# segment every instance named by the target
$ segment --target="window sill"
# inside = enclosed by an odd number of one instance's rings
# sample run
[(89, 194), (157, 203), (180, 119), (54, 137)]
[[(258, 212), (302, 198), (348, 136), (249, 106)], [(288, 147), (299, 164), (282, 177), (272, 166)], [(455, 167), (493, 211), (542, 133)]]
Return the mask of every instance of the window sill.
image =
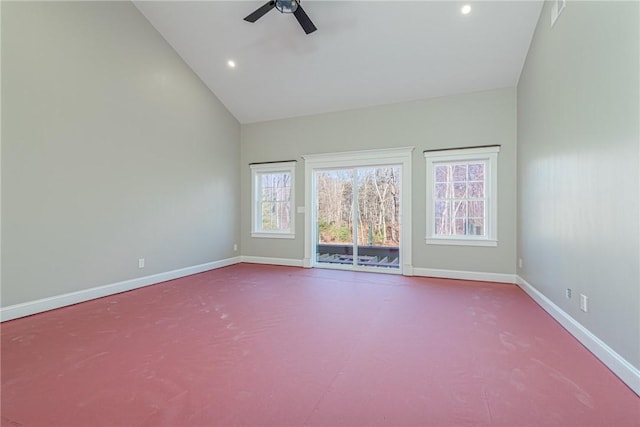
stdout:
[(295, 234), (289, 233), (270, 233), (260, 232), (262, 233), (253, 232), (250, 237), (257, 238), (267, 238), (288, 239), (293, 239), (295, 238)]
[(467, 239), (461, 238), (457, 239), (453, 238), (437, 238), (429, 237), (425, 239), (427, 245), (445, 245), (468, 246), (493, 247), (498, 247), (498, 241), (490, 239)]

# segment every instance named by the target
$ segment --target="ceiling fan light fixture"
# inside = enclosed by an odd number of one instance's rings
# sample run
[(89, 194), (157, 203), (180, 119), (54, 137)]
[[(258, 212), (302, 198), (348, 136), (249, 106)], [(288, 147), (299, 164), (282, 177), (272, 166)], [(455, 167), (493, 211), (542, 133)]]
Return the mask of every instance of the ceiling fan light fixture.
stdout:
[(276, 0), (275, 2), (275, 6), (277, 10), (278, 10), (282, 13), (294, 13), (298, 8), (298, 1), (296, 0)]

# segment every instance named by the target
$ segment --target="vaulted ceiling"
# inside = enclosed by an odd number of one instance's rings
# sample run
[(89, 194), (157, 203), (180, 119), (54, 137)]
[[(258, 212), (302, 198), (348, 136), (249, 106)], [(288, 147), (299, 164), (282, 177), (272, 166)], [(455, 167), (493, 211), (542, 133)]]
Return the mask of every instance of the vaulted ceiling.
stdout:
[[(210, 89), (242, 124), (291, 117), (513, 86), (517, 83), (542, 6), (542, 1), (324, 1), (302, 0), (301, 5), (319, 30), (309, 35), (305, 34), (292, 14), (281, 14), (275, 8), (253, 24), (242, 19), (267, 1), (237, 1), (135, 1), (136, 6)], [(464, 4), (471, 4), (471, 12), (465, 15), (460, 12)], [(235, 69), (228, 66), (228, 60), (235, 61)]]

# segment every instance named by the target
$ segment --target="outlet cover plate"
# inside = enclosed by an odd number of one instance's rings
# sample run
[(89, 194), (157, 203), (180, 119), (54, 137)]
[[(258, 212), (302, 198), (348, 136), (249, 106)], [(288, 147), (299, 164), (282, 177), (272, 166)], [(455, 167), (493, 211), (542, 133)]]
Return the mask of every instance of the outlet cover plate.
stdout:
[(584, 312), (588, 312), (588, 298), (586, 295), (582, 294), (580, 296), (580, 309)]

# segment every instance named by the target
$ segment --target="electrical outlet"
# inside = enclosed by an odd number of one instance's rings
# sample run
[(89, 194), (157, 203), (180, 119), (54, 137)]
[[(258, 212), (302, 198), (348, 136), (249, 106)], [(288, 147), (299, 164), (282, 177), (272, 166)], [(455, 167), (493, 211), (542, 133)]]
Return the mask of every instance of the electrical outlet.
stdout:
[(572, 290), (569, 288), (567, 288), (565, 294), (567, 299), (571, 299), (572, 295)]
[(234, 244), (233, 246), (233, 250), (234, 252), (237, 251), (238, 247), (237, 248), (237, 244)]
[(580, 309), (584, 312), (588, 312), (588, 298), (586, 295), (582, 294), (580, 294)]
[(138, 266), (140, 269), (144, 268), (145, 264), (145, 259), (143, 258), (139, 258), (138, 262)]
[(519, 258), (518, 260), (518, 264), (519, 268), (523, 268), (523, 262), (522, 258)]

